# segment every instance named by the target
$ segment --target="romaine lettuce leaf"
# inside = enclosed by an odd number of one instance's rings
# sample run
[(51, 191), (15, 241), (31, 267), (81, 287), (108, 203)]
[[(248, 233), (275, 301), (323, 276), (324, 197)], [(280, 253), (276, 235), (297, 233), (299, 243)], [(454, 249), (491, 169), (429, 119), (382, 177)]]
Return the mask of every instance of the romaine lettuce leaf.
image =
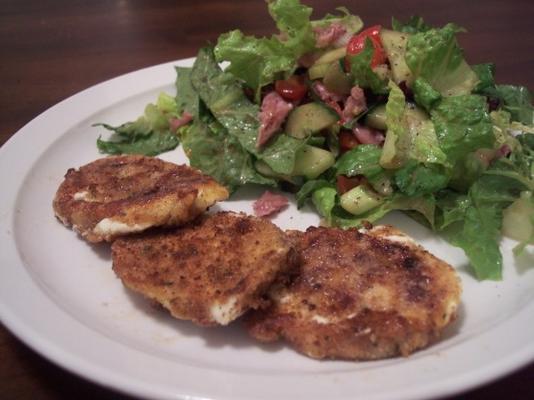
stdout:
[(478, 280), (502, 280), (502, 255), (499, 249), (498, 239), (500, 230), (500, 225), (502, 218), (502, 213), (495, 207), (487, 205), (479, 207), (472, 206), (466, 209), (461, 223), (451, 224), (444, 233), (452, 244), (463, 249), (470, 262), (470, 263)]
[(414, 94), (414, 98), (417, 104), (423, 107), (429, 112), (438, 102), (442, 98), (441, 94), (430, 85), (424, 78), (419, 78), (414, 81), (412, 88)]
[(198, 119), (185, 132), (182, 136), (182, 144), (185, 152), (189, 158), (190, 165), (211, 176), (227, 188), (232, 192), (245, 184), (252, 183), (276, 186), (276, 182), (257, 173), (253, 166), (252, 156), (244, 150), (236, 138), (227, 134), (224, 130), (220, 128), (216, 131), (211, 130), (209, 125)]
[(275, 80), (279, 75), (292, 72), (296, 67), (298, 58), (307, 52), (313, 50), (315, 43), (315, 39), (309, 18), (313, 9), (301, 4), (298, 0), (278, 0), (269, 3), (269, 11), (280, 30), (280, 35), (269, 38), (259, 38), (244, 35), (241, 31), (235, 30), (220, 36), (214, 50), (217, 60), (231, 62), (226, 71), (244, 82), (255, 91), (258, 102), (261, 87)]
[(534, 181), (526, 175), (517, 160), (502, 158), (493, 163), (470, 188), (467, 196), (457, 194), (456, 198), (449, 194), (447, 199), (438, 199), (438, 205), (443, 213), (439, 220), (439, 228), (444, 230), (445, 235), (452, 244), (462, 248), (468, 257), (478, 279), (500, 280), (502, 276), (502, 258), (498, 244), (502, 222), (503, 210), (518, 198), (521, 192), (534, 189)]
[(464, 60), (463, 55), (455, 36), (462, 29), (453, 24), (448, 24), (440, 29), (433, 29), (413, 34), (408, 41), (405, 58), (406, 62), (416, 79), (420, 77), (425, 79), (430, 85), (444, 96), (452, 96), (470, 93), (479, 81), (478, 77)]
[(245, 36), (240, 30), (235, 30), (221, 35), (215, 48), (215, 54), (219, 62), (224, 61), (229, 61), (230, 65), (225, 70), (243, 81), (258, 94), (260, 89), (264, 86), (273, 81), (283, 72), (292, 71), (295, 67), (295, 56), (285, 48), (282, 42), (275, 38), (258, 38), (251, 36)]
[(378, 164), (382, 150), (377, 145), (360, 145), (346, 152), (339, 158), (334, 166), (337, 175), (345, 175), (349, 177), (359, 175), (363, 175), (368, 178), (372, 178), (383, 172), (383, 168)]
[(124, 154), (139, 154), (149, 156), (154, 156), (167, 151), (172, 150), (178, 146), (179, 142), (177, 134), (167, 131), (158, 131), (148, 130), (145, 121), (128, 122), (116, 127), (105, 124), (96, 124), (92, 126), (101, 126), (114, 132), (109, 141), (102, 140), (101, 138), (97, 138), (97, 146), (100, 152), (113, 155)]
[(339, 7), (335, 9), (343, 15), (335, 15), (329, 14), (325, 15), (322, 19), (318, 20), (311, 21), (312, 27), (326, 27), (334, 23), (339, 24), (345, 28), (348, 34), (354, 34), (361, 30), (363, 26), (363, 22), (360, 17), (352, 14), (349, 11), (346, 7)]
[(330, 224), (331, 220), (332, 211), (336, 204), (337, 192), (335, 188), (325, 186), (314, 191), (312, 195), (312, 202), (320, 215), (324, 217), (327, 223)]
[(386, 121), (387, 129), (386, 136), (380, 161), (380, 165), (384, 168), (392, 169), (400, 167), (407, 158), (405, 145), (408, 129), (407, 124), (404, 118), (404, 112), (406, 105), (405, 97), (401, 89), (392, 82), (389, 83), (390, 91), (386, 107)]
[(475, 95), (461, 95), (463, 96), (445, 97), (431, 112), (431, 118), (435, 128), (441, 150), (445, 153), (449, 161), (454, 163), (463, 158), (468, 154), (480, 148), (493, 148), (495, 140), (492, 123), (487, 108), (486, 100), (483, 96)]
[(343, 154), (337, 161), (333, 168), (336, 170), (336, 175), (344, 175), (351, 177), (358, 175), (362, 175), (366, 177), (371, 186), (378, 192), (383, 193), (385, 187), (391, 187), (389, 173), (380, 166), (379, 162), (382, 150), (381, 148), (375, 145), (360, 145)]
[(285, 48), (293, 53), (297, 57), (313, 49), (315, 45), (315, 38), (310, 20), (313, 9), (308, 6), (301, 4), (299, 0), (277, 0), (269, 2), (268, 6), (269, 12), (276, 24), (280, 32), (281, 40)]
[(191, 73), (191, 81), (198, 94), (216, 119), (226, 129), (228, 133), (236, 138), (244, 149), (269, 165), (275, 173), (290, 174), (293, 170), (296, 152), (304, 145), (303, 141), (284, 135), (279, 135), (271, 141), (261, 150), (256, 147), (256, 140), (260, 124), (258, 117), (259, 111), (259, 106), (251, 102), (244, 93), (240, 84), (233, 75), (221, 69), (215, 60), (212, 49), (203, 47), (199, 52)]
[(327, 187), (333, 188), (335, 191), (335, 185), (327, 180), (323, 179), (318, 179), (316, 180), (310, 180), (304, 183), (296, 194), (295, 196), (297, 201), (297, 207), (299, 208), (303, 207), (307, 199), (311, 197), (314, 192), (322, 188)]
[(472, 66), (473, 71), (478, 75), (479, 82), (473, 90), (474, 93), (484, 94), (484, 91), (490, 88), (494, 87), (495, 82), (494, 79), (495, 69), (495, 65), (491, 63), (486, 63), (484, 64), (480, 64)]
[(396, 31), (407, 33), (414, 33), (425, 32), (433, 28), (426, 24), (423, 19), (419, 16), (413, 16), (405, 23), (404, 23), (392, 17), (392, 29)]
[(429, 195), (438, 191), (446, 187), (449, 179), (449, 177), (443, 166), (438, 164), (429, 164), (425, 165), (414, 160), (410, 160), (400, 169), (395, 172), (394, 179), (396, 185), (400, 192), (411, 197)]
[(467, 208), (471, 207), (471, 202), (467, 194), (460, 193), (449, 189), (446, 189), (439, 192), (438, 196), (436, 196), (436, 217), (435, 226), (437, 230), (441, 231), (454, 223), (461, 222), (464, 218)]
[(188, 112), (190, 114), (195, 118), (199, 117), (199, 108), (200, 100), (198, 95), (191, 82), (191, 74), (192, 68), (188, 67), (175, 67), (176, 75), (175, 85), (176, 89), (176, 95), (175, 100), (178, 113)]
[(164, 93), (160, 93), (158, 98), (156, 104), (149, 103), (145, 108), (144, 114), (135, 121), (126, 123), (115, 127), (108, 124), (98, 123), (92, 126), (101, 126), (113, 132), (109, 140), (103, 140), (99, 137), (97, 140), (97, 146), (100, 152), (108, 154), (140, 154), (150, 156), (154, 156), (177, 147), (179, 143), (179, 139), (175, 132), (172, 132), (169, 123), (170, 118), (178, 116), (177, 106), (174, 98)]
[(489, 92), (494, 94), (503, 101), (505, 110), (511, 113), (512, 119), (526, 125), (534, 125), (534, 108), (532, 104), (532, 96), (529, 90), (525, 86), (502, 85), (497, 85), (495, 88), (495, 92)]
[(441, 149), (432, 123), (424, 112), (406, 105), (406, 103), (403, 92), (392, 82), (390, 82), (390, 92), (386, 108), (386, 123), (388, 128), (382, 154), (380, 160), (380, 165), (385, 168), (390, 169), (400, 168), (408, 159), (413, 159), (423, 163), (436, 163), (446, 165), (448, 164), (447, 157)]
[(357, 85), (363, 88), (369, 88), (375, 93), (379, 94), (383, 93), (387, 93), (388, 86), (387, 85), (387, 81), (379, 77), (371, 68), (371, 60), (374, 52), (374, 48), (369, 38), (366, 38), (364, 49), (359, 53), (355, 55), (349, 55), (348, 57), (350, 64), (350, 71), (355, 85)]

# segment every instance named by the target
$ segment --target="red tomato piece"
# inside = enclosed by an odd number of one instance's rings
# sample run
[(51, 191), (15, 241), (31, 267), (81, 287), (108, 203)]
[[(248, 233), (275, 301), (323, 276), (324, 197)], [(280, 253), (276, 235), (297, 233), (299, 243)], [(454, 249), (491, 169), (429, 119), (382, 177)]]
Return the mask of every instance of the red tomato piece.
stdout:
[(353, 131), (341, 131), (338, 137), (339, 141), (340, 151), (342, 153), (344, 153), (349, 150), (358, 146), (360, 143), (352, 132)]
[(275, 80), (275, 91), (282, 97), (287, 100), (294, 101), (299, 101), (306, 95), (307, 89), (304, 79), (300, 76), (294, 75), (285, 80)]
[(386, 54), (382, 45), (379, 34), (381, 29), (381, 25), (376, 25), (366, 29), (359, 33), (353, 36), (347, 45), (347, 55), (355, 55), (360, 53), (364, 49), (367, 37), (371, 40), (374, 50), (373, 55), (371, 61), (371, 67), (373, 68), (386, 62), (387, 58)]

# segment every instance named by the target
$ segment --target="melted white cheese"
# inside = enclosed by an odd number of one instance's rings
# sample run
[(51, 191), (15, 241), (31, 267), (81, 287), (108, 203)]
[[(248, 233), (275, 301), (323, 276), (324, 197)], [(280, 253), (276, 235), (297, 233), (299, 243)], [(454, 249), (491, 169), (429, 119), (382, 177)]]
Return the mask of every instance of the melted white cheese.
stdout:
[(224, 303), (214, 302), (210, 308), (210, 313), (213, 319), (218, 323), (222, 325), (226, 325), (232, 321), (239, 316), (239, 310), (235, 306), (237, 302), (237, 298), (234, 296), (230, 298)]
[(80, 191), (82, 192), (77, 192), (73, 195), (73, 199), (77, 201), (85, 200), (88, 198), (89, 194), (89, 192), (85, 191)]
[(142, 231), (146, 229), (151, 225), (147, 223), (143, 224), (137, 224), (129, 225), (120, 221), (116, 221), (111, 218), (104, 218), (97, 224), (93, 230), (94, 233), (101, 236), (111, 236), (121, 234), (125, 234), (138, 232)]
[(383, 239), (390, 240), (388, 241), (396, 242), (404, 244), (415, 244), (415, 242), (411, 237), (400, 235), (391, 235), (389, 236), (383, 236)]
[(322, 316), (318, 314), (314, 314), (311, 319), (319, 324), (327, 324), (332, 322), (332, 320), (326, 317)]

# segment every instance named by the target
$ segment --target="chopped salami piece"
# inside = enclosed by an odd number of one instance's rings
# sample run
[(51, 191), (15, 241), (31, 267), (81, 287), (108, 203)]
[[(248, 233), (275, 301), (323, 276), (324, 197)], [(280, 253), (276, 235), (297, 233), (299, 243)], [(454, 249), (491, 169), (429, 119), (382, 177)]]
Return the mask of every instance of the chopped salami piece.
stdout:
[(263, 146), (280, 128), (287, 116), (289, 112), (293, 109), (293, 105), (291, 103), (287, 102), (276, 92), (272, 91), (265, 96), (262, 102), (261, 109), (259, 114), (260, 126), (255, 147), (259, 148)]
[(367, 109), (365, 94), (363, 90), (359, 86), (355, 86), (351, 89), (350, 96), (346, 100), (342, 113), (341, 117), (343, 122), (349, 121)]
[(344, 97), (330, 91), (322, 83), (315, 81), (312, 86), (312, 88), (322, 101), (332, 108), (340, 115), (342, 114), (342, 109), (338, 103), (344, 100)]
[(169, 120), (169, 125), (171, 129), (171, 130), (175, 131), (179, 128), (189, 123), (193, 119), (193, 115), (192, 115), (187, 112), (183, 112), (182, 116), (178, 118), (174, 117)]
[(324, 48), (329, 46), (337, 42), (340, 38), (344, 36), (347, 32), (345, 27), (338, 23), (333, 23), (325, 27), (318, 27), (312, 28), (315, 34), (316, 46), (318, 48)]
[(497, 158), (506, 157), (511, 154), (511, 149), (509, 145), (505, 144), (503, 144), (497, 151)]
[(254, 202), (253, 208), (255, 215), (260, 217), (267, 216), (280, 211), (288, 205), (288, 201), (286, 197), (266, 191), (259, 199)]
[(357, 125), (353, 128), (353, 132), (359, 142), (363, 144), (369, 144), (380, 145), (384, 142), (385, 138), (384, 134), (380, 131), (359, 125)]

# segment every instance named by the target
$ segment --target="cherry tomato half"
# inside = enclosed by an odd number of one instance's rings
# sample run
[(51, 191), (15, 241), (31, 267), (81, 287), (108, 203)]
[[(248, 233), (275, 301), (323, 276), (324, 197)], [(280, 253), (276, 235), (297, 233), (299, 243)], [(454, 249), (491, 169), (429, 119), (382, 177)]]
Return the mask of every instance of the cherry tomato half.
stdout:
[(347, 45), (347, 55), (355, 55), (360, 53), (364, 49), (367, 37), (371, 40), (374, 50), (374, 52), (371, 61), (371, 67), (373, 68), (386, 62), (387, 57), (381, 42), (380, 35), (381, 25), (377, 25), (370, 27), (353, 36)]
[(304, 81), (304, 77), (293, 75), (285, 80), (275, 80), (275, 91), (282, 97), (287, 100), (294, 101), (299, 101), (305, 96), (307, 91), (307, 87)]
[(353, 148), (358, 146), (360, 143), (355, 136), (352, 131), (341, 131), (339, 134), (338, 138), (339, 140), (340, 152), (343, 153)]

